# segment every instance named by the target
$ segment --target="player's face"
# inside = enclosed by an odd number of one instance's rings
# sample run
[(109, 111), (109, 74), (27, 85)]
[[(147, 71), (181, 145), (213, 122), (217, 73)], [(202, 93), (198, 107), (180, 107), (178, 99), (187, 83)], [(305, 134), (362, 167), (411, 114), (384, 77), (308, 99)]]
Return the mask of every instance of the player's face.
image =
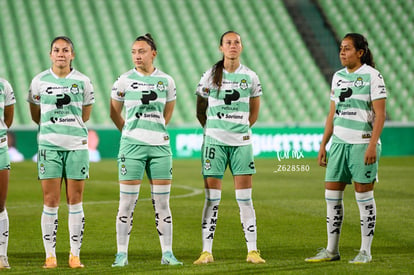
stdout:
[(152, 50), (150, 45), (145, 41), (135, 41), (132, 47), (131, 52), (132, 60), (135, 65), (136, 69), (141, 72), (149, 72), (153, 66), (153, 61), (156, 55), (156, 51)]
[(353, 40), (350, 38), (346, 38), (342, 40), (340, 48), (340, 58), (341, 64), (345, 67), (350, 71), (354, 71), (359, 68), (362, 64), (361, 63), (361, 58), (364, 52), (363, 50), (357, 50), (354, 46)]
[(52, 66), (59, 69), (70, 68), (71, 62), (74, 58), (75, 56), (70, 44), (64, 40), (60, 39), (56, 41), (55, 41), (52, 47), (50, 54), (50, 58), (52, 62)]
[(235, 59), (239, 58), (242, 51), (242, 45), (240, 36), (234, 33), (228, 33), (223, 37), (222, 44), (220, 47), (220, 50), (223, 54), (225, 58), (230, 59)]

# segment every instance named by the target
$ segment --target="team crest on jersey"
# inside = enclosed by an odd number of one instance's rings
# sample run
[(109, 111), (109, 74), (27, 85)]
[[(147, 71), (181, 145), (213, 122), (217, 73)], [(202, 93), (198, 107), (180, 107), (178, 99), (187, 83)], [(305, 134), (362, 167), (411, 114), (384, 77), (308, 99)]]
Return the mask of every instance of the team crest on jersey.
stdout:
[(239, 87), (240, 85), (240, 88), (244, 90), (248, 88), (247, 80), (246, 79), (242, 79), (240, 82)]
[(209, 159), (208, 158), (205, 162), (204, 167), (205, 170), (210, 170), (211, 168), (211, 163)]
[(362, 77), (358, 77), (356, 81), (354, 82), (354, 86), (359, 88), (363, 86), (363, 79)]
[(158, 81), (157, 84), (157, 89), (160, 91), (164, 91), (165, 90), (165, 86), (163, 82), (162, 81)]
[(79, 88), (77, 84), (72, 84), (71, 89), (70, 87), (70, 92), (73, 94), (78, 94), (79, 92)]

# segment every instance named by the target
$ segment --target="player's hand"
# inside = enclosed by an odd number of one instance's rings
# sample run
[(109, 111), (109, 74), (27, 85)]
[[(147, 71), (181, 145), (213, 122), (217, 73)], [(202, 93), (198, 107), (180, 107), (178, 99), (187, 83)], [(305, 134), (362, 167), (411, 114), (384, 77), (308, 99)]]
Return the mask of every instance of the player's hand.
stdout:
[(322, 147), (321, 147), (319, 151), (317, 159), (318, 159), (318, 164), (323, 167), (326, 167), (327, 166), (326, 149)]
[(376, 149), (376, 145), (370, 146), (372, 145), (369, 145), (365, 153), (364, 160), (365, 165), (369, 165), (375, 163), (377, 158)]

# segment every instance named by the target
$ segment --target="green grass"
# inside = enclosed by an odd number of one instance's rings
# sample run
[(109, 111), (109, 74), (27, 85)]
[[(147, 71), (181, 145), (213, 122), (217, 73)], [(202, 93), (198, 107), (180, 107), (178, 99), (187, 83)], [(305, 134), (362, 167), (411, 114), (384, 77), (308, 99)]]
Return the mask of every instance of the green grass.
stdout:
[[(309, 274), (408, 274), (414, 271), (414, 221), (413, 217), (414, 195), (414, 157), (392, 158), (383, 157), (380, 164), (380, 180), (375, 189), (377, 208), (377, 225), (372, 249), (373, 262), (366, 265), (352, 265), (347, 262), (355, 256), (360, 245), (359, 215), (352, 186), (348, 187), (345, 193), (345, 215), (340, 244), (342, 261), (316, 264), (305, 263), (304, 258), (312, 256), (318, 248), (326, 246), (326, 234), (324, 190), (324, 169), (316, 165), (316, 161), (312, 159), (291, 160), (263, 159), (256, 160), (257, 173), (254, 177), (253, 199), (257, 217), (258, 233), (258, 247), (268, 263), (261, 265), (254, 265), (244, 262), (247, 253), (239, 218), (239, 211), (235, 200), (232, 179), (228, 172), (225, 177), (213, 252), (216, 262), (205, 266), (195, 266), (191, 263), (197, 258), (202, 248), (200, 227), (204, 196), (199, 160), (175, 160), (173, 185), (170, 202), (174, 221), (174, 255), (185, 264), (181, 267), (160, 266), (161, 251), (155, 227), (148, 180), (144, 181), (134, 217), (134, 226), (131, 236), (129, 250), (129, 263), (127, 267), (114, 270), (111, 266), (116, 250), (115, 223), (118, 201), (117, 169), (115, 160), (91, 164), (90, 178), (87, 182), (84, 197), (84, 207), (86, 218), (85, 234), (81, 254), (82, 262), (87, 266), (82, 270), (70, 270), (67, 264), (69, 249), (65, 196), (62, 191), (62, 201), (59, 211), (59, 227), (57, 239), (58, 269), (45, 271), (41, 267), (45, 258), (41, 235), (40, 218), (42, 210), (42, 197), (40, 184), (37, 180), (35, 164), (30, 162), (12, 164), (11, 177), (7, 205), (10, 220), (9, 261), (13, 268), (6, 273), (25, 274), (47, 273), (52, 274), (108, 274), (112, 273), (123, 274), (151, 273), (156, 274), (221, 274), (225, 273), (240, 274), (254, 273)], [(309, 164), (310, 172), (274, 172), (280, 165)]]

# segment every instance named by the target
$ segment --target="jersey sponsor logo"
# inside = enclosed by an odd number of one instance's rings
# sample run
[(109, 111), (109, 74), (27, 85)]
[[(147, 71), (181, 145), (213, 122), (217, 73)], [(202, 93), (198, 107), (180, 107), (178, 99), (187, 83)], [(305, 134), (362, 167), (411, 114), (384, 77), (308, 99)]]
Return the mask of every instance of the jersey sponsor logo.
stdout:
[(225, 103), (227, 105), (231, 105), (232, 101), (236, 101), (240, 98), (240, 94), (237, 90), (233, 89), (234, 90), (225, 90), (224, 104)]
[(354, 116), (358, 114), (357, 113), (356, 111), (344, 111), (336, 110), (336, 114), (340, 116), (343, 115), (341, 116), (346, 116), (346, 115), (350, 116)]
[(56, 95), (57, 100), (56, 101), (56, 106), (58, 109), (62, 109), (63, 107), (63, 105), (68, 105), (71, 101), (71, 99), (69, 95), (65, 94), (60, 94)]
[(55, 124), (55, 123), (59, 122), (60, 123), (68, 123), (77, 121), (74, 119), (76, 118), (65, 118), (51, 117), (50, 120), (51, 122)]
[(141, 100), (142, 104), (146, 104), (146, 105), (150, 103), (150, 101), (153, 101), (157, 99), (157, 93), (151, 90), (149, 91), (142, 91), (142, 95)]
[(340, 102), (344, 102), (346, 98), (352, 97), (351, 96), (353, 92), (351, 88), (341, 88), (342, 92), (340, 93), (339, 98)]
[(226, 114), (219, 112), (216, 113), (216, 114), (219, 119), (225, 119), (223, 118), (230, 119), (243, 119), (243, 116), (241, 115)]
[(361, 137), (364, 139), (368, 139), (371, 138), (371, 133), (364, 133), (364, 135), (363, 133)]

